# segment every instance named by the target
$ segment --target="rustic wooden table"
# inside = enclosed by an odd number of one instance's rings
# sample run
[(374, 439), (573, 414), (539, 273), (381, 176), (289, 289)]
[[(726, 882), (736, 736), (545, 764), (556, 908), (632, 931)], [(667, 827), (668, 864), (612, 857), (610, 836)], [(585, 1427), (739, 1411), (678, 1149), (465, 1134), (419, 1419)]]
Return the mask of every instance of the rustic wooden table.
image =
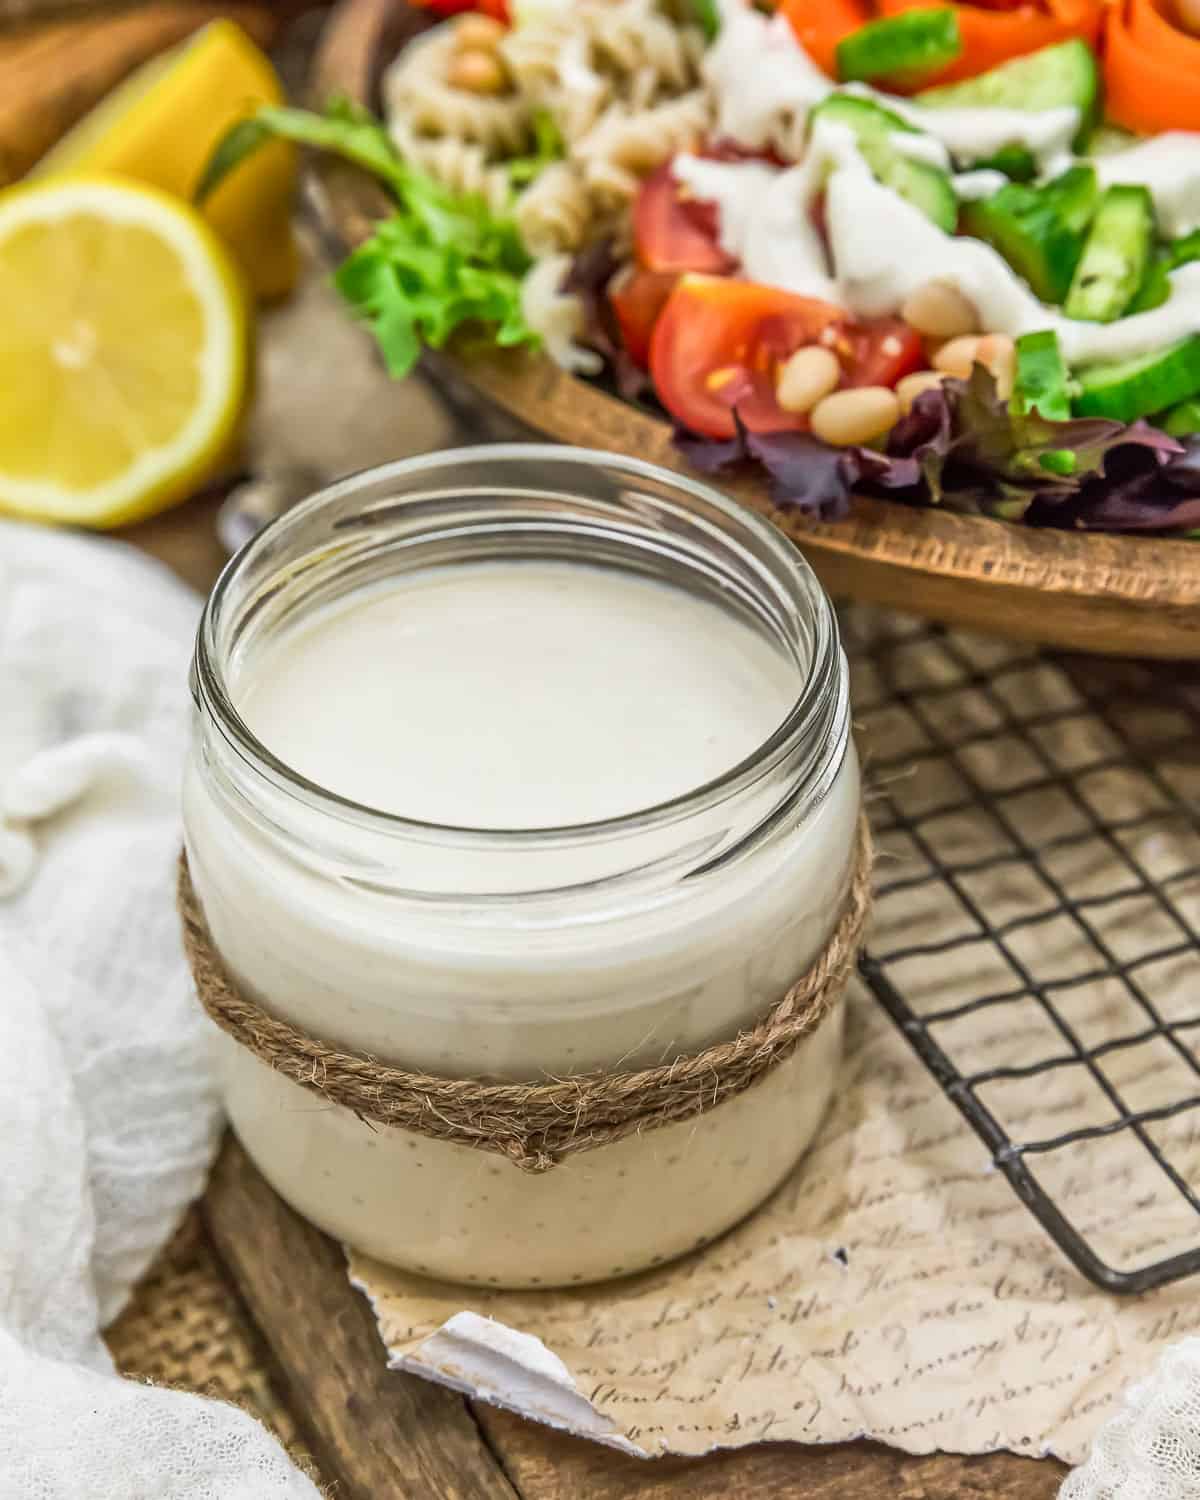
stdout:
[[(783, 1500), (947, 1500), (986, 1495), (993, 1500), (1050, 1500), (1062, 1479), (1062, 1466), (1001, 1454), (972, 1458), (943, 1455), (912, 1457), (867, 1442), (818, 1448), (769, 1444), (693, 1460), (638, 1461), (594, 1444), (570, 1438), (388, 1369), (368, 1304), (347, 1282), (341, 1248), (293, 1214), (264, 1183), (235, 1142), (229, 1141), (221, 1157), (202, 1208), (205, 1228), (229, 1282), (262, 1335), (278, 1384), (299, 1432), (336, 1500), (617, 1500), (704, 1500), (753, 1494)], [(126, 538), (161, 559), (197, 589), (207, 591), (224, 560), (214, 532), (215, 501), (200, 501), (127, 531)]]

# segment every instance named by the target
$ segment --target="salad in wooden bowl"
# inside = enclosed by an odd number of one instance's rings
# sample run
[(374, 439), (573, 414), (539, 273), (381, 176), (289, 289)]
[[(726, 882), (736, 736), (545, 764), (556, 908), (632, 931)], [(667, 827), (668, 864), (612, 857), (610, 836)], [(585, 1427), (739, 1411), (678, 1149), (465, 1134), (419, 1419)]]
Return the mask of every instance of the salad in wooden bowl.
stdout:
[[(1200, 613), (1200, 199), (1200, 47), (1185, 0), (988, 0), (972, 5), (907, 0), (563, 0), (432, 0), (427, 11), (385, 0), (343, 0), (325, 38), (315, 85), (325, 113), (265, 111), (258, 128), (325, 148), (373, 173), (386, 195), (337, 170), (323, 173), (331, 214), (353, 250), (336, 278), (351, 307), (375, 330), (390, 368), (403, 374), (424, 347), (445, 348), (473, 384), (545, 432), (703, 471), (769, 513), (801, 543), (830, 586), (995, 631), (1124, 654), (1192, 655)], [(216, 170), (229, 169), (251, 141), (229, 141)]]

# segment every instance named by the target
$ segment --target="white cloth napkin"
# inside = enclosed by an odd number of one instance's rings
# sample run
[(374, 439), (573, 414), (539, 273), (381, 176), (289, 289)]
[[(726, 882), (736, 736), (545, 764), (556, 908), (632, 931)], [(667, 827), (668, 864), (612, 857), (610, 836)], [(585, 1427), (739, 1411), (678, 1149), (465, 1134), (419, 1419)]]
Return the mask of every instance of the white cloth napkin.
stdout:
[(202, 1188), (218, 1139), (220, 1119), (201, 1012), (194, 999), (179, 944), (170, 892), (179, 839), (178, 784), (187, 731), (187, 664), (200, 601), (164, 570), (124, 546), (0, 522), (0, 1500), (316, 1500), (318, 1492), (259, 1424), (230, 1405), (120, 1379), (99, 1336)]

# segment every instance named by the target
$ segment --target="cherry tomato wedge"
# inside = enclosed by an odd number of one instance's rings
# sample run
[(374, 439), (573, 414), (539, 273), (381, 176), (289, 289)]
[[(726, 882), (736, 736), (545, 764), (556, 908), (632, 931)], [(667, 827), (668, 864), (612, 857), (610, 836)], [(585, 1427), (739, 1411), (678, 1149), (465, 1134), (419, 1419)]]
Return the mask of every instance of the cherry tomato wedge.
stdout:
[(837, 337), (846, 325), (847, 314), (835, 305), (754, 283), (713, 276), (689, 274), (681, 277), (657, 320), (651, 341), (650, 370), (658, 397), (677, 420), (694, 432), (721, 439), (735, 435), (734, 405), (745, 426), (756, 433), (805, 428), (807, 417), (782, 410), (775, 399), (775, 376), (780, 363), (802, 346)]
[[(1106, 0), (1044, 0), (1044, 4), (1026, 0), (1014, 6), (994, 7), (985, 1), (981, 4), (956, 4), (962, 48), (960, 56), (937, 74), (922, 80), (922, 86), (952, 82), (978, 75), (1003, 62), (1077, 36), (1096, 46)], [(911, 9), (941, 5), (945, 0), (877, 0), (879, 15), (895, 15)]]
[(845, 338), (851, 347), (848, 356), (841, 350), (847, 371), (845, 384), (851, 386), (881, 385), (891, 387), (906, 375), (923, 367), (926, 363), (922, 341), (919, 335), (900, 318), (885, 317), (853, 325), (846, 331)]
[(429, 9), (439, 16), (446, 17), (469, 11), (479, 11), (506, 24), (509, 20), (507, 0), (412, 0), (417, 6)]
[(717, 211), (713, 204), (686, 199), (667, 162), (643, 181), (634, 205), (633, 222), (635, 252), (639, 264), (646, 270), (677, 275), (690, 271), (718, 275), (735, 269), (737, 263), (719, 245)]
[(624, 349), (640, 369), (648, 369), (651, 339), (656, 322), (678, 279), (674, 274), (649, 271), (632, 265), (621, 272), (609, 287), (608, 296), (618, 323)]

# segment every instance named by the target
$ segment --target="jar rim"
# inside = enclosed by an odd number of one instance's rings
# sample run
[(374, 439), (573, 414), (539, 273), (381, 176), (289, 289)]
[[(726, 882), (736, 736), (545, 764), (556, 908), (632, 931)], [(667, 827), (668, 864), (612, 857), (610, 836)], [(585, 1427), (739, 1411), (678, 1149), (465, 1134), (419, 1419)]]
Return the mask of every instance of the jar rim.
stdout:
[[(348, 475), (322, 488), (267, 524), (228, 561), (204, 605), (197, 633), (192, 668), (192, 688), (198, 707), (204, 707), (241, 760), (281, 792), (360, 829), (470, 847), (545, 848), (602, 840), (672, 824), (720, 804), (768, 773), (810, 736), (838, 683), (841, 639), (833, 606), (802, 553), (782, 531), (713, 486), (638, 458), (601, 450), (546, 443), (475, 444), (406, 458)], [(785, 717), (770, 735), (734, 765), (699, 786), (647, 807), (593, 821), (531, 828), (478, 828), (426, 820), (360, 803), (309, 779), (278, 756), (254, 734), (234, 704), (221, 658), (217, 624), (243, 574), (290, 529), (295, 530), (324, 509), (367, 488), (452, 473), (456, 466), (484, 461), (493, 472), (509, 462), (552, 464), (582, 471), (599, 467), (673, 491), (677, 498), (711, 507), (766, 553), (788, 590), (792, 610), (806, 613), (812, 628), (811, 648), (797, 695)], [(398, 506), (420, 500), (420, 493), (397, 494), (389, 503)], [(563, 488), (547, 485), (541, 494), (561, 494)], [(525, 482), (520, 487), (532, 497), (540, 491)]]

